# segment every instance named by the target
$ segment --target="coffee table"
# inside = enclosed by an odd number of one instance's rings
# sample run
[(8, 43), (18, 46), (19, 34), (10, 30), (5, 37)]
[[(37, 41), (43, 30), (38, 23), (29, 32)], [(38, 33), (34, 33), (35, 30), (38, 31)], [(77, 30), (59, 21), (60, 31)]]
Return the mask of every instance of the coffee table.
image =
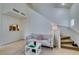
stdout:
[(33, 42), (31, 42), (25, 46), (25, 54), (27, 55), (31, 54), (29, 55), (39, 55), (41, 51), (41, 43), (37, 43), (37, 41), (35, 46)]

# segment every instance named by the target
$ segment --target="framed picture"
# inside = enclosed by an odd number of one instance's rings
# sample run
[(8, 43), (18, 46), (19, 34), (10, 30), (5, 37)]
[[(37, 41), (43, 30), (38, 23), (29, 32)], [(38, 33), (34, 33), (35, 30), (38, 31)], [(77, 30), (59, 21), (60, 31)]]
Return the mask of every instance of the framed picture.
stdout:
[(9, 31), (19, 31), (19, 29), (18, 25), (13, 24), (9, 26)]

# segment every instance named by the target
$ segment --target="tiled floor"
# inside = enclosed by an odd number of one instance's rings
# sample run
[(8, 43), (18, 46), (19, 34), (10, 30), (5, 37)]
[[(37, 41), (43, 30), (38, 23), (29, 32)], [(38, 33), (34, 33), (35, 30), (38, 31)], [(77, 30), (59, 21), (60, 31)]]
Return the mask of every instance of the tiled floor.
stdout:
[[(25, 41), (23, 40), (21, 40), (7, 45), (0, 46), (0, 55), (24, 55), (24, 51)], [(46, 48), (42, 47), (42, 51), (40, 55), (79, 55), (79, 51), (75, 51), (67, 49), (64, 49), (60, 48), (62, 49), (54, 48), (55, 49)]]

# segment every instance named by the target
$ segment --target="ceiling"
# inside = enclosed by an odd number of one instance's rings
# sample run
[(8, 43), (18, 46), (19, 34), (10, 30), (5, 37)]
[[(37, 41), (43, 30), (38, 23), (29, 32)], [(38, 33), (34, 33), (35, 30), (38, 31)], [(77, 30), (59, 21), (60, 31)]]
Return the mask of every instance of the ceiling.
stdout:
[(55, 8), (65, 8), (70, 9), (72, 7), (73, 3), (28, 3), (29, 6), (32, 7), (32, 5), (38, 5), (45, 6), (49, 6)]
[[(64, 25), (68, 23), (66, 20), (70, 21), (71, 20), (73, 19), (76, 20), (78, 19), (79, 21), (79, 3), (63, 3), (65, 4), (61, 3), (29, 3), (31, 4), (27, 4), (37, 12), (41, 14), (47, 18), (57, 23), (58, 25), (58, 23), (62, 25), (64, 24)], [(58, 22), (58, 20), (59, 20), (59, 21)]]
[(55, 8), (66, 8), (70, 9), (73, 3), (52, 3), (51, 5)]

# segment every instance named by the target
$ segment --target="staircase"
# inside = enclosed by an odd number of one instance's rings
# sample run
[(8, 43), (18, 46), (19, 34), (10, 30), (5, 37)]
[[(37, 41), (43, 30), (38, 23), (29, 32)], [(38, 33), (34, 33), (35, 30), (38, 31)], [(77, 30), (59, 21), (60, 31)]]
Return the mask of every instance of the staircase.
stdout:
[(79, 48), (74, 44), (74, 40), (73, 42), (69, 36), (61, 36), (61, 48), (70, 49), (74, 50), (79, 51)]

